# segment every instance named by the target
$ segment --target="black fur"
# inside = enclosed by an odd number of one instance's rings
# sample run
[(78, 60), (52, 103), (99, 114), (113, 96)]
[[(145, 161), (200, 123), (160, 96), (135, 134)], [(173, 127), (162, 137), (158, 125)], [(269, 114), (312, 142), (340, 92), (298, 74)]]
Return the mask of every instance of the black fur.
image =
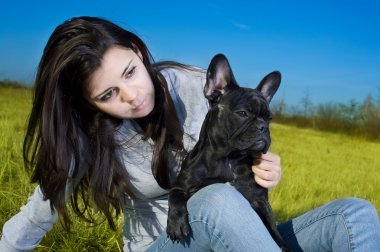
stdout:
[(258, 185), (255, 181), (251, 166), (257, 157), (268, 150), (270, 144), (269, 123), (271, 119), (271, 114), (269, 108), (269, 103), (279, 86), (281, 79), (280, 73), (276, 71), (269, 74), (263, 79), (255, 89), (239, 87), (234, 77), (228, 61), (224, 55), (219, 54), (214, 57), (209, 65), (204, 93), (210, 104), (210, 110), (207, 114), (201, 130), (199, 140), (193, 149), (184, 160), (178, 177), (169, 194), (169, 207), (167, 231), (172, 241), (181, 240), (191, 233), (186, 205), (188, 199), (201, 188), (214, 183), (223, 183), (228, 182), (238, 190), (250, 203), (252, 207), (258, 214), (274, 239), (283, 250), (287, 252), (287, 248), (278, 231), (268, 200), (268, 190)]

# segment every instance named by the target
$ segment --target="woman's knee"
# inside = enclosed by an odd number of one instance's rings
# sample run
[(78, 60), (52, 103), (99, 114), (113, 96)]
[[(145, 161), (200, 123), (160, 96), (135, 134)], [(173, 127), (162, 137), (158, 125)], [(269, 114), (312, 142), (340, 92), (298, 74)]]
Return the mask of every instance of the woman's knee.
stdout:
[(341, 207), (343, 214), (345, 214), (351, 216), (363, 217), (368, 218), (375, 218), (377, 221), (378, 219), (377, 211), (374, 205), (369, 201), (365, 199), (359, 198), (352, 197), (348, 198), (345, 198), (334, 201), (342, 206)]
[(275, 251), (278, 247), (270, 236), (268, 231), (258, 215), (252, 208), (248, 201), (234, 187), (227, 184), (212, 184), (200, 190), (189, 199), (188, 204), (189, 220), (195, 240), (199, 240), (208, 237), (208, 243), (214, 251), (222, 251), (231, 245), (231, 248), (239, 248), (243, 251), (248, 251), (247, 247), (269, 248), (271, 249), (258, 249), (258, 251)]
[(247, 200), (243, 196), (243, 195), (232, 186), (227, 184), (217, 183), (218, 184), (213, 184), (203, 188), (193, 195), (188, 201), (187, 206), (189, 212), (189, 216), (196, 218), (203, 218), (205, 217), (214, 219), (223, 216), (224, 221), (228, 223), (230, 219), (234, 219), (236, 215), (237, 216), (241, 216), (243, 218), (252, 217), (252, 215), (257, 215)]
[(220, 183), (216, 183), (218, 184), (213, 184), (205, 187), (200, 190), (196, 193), (189, 199), (188, 206), (194, 204), (199, 205), (199, 201), (203, 202), (204, 204), (209, 205), (217, 209), (229, 207), (233, 208), (238, 207), (242, 205), (249, 205), (248, 201), (232, 186), (226, 184)]
[[(346, 198), (335, 201), (341, 205), (340, 218), (340, 223), (342, 228), (336, 230), (336, 234), (345, 233), (346, 235), (342, 237), (341, 241), (349, 241), (349, 246), (352, 247), (363, 248), (363, 252), (364, 251), (374, 251), (373, 248), (379, 248), (380, 229), (380, 225), (378, 216), (377, 211), (374, 205), (369, 201), (364, 199), (358, 198)], [(361, 251), (361, 249), (357, 249)]]

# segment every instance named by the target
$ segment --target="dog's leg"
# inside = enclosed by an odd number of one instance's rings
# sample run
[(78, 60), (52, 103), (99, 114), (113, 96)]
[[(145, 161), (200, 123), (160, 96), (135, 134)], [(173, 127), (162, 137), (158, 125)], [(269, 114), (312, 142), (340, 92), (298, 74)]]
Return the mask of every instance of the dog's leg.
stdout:
[(227, 179), (223, 178), (207, 178), (203, 181), (189, 188), (186, 192), (179, 187), (173, 187), (169, 193), (169, 208), (167, 226), (167, 232), (172, 240), (182, 240), (186, 236), (190, 234), (191, 229), (188, 223), (188, 219), (187, 202), (190, 197), (198, 191), (204, 187), (211, 184), (220, 183), (225, 183)]
[(188, 218), (187, 203), (188, 199), (199, 190), (205, 186), (202, 184), (202, 180), (206, 177), (207, 173), (207, 169), (204, 165), (200, 165), (187, 158), (183, 161), (181, 170), (174, 185), (171, 189), (169, 193), (169, 197), (168, 202), (169, 206), (167, 226), (167, 232), (170, 237), (172, 241), (178, 240), (178, 241), (183, 239), (191, 233), (191, 228), (188, 222)]
[(187, 205), (188, 197), (184, 190), (179, 188), (172, 188), (169, 194), (169, 209), (167, 223), (167, 232), (170, 237), (172, 241), (181, 240), (190, 233), (191, 228), (190, 228), (188, 220), (188, 216)]

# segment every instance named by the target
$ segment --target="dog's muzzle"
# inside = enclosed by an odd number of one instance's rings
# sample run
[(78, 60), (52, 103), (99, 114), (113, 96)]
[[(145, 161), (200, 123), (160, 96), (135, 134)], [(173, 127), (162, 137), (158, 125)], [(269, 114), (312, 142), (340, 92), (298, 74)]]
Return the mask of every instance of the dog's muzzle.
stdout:
[(263, 133), (260, 137), (255, 139), (255, 141), (253, 141), (251, 146), (250, 149), (252, 152), (259, 153), (265, 153), (268, 151), (270, 144), (270, 138), (268, 135), (264, 134)]

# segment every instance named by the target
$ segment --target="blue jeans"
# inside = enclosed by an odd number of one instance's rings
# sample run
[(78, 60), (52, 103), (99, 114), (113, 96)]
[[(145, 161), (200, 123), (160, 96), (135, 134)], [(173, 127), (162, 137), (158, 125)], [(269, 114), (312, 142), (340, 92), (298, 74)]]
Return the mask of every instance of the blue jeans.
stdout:
[[(173, 243), (164, 232), (147, 251), (218, 251), (237, 251), (241, 252), (248, 251), (257, 251), (261, 252), (280, 251), (258, 216), (249, 204), (237, 190), (227, 184), (214, 184), (204, 188), (195, 194), (188, 202), (189, 220), (192, 230), (192, 234), (186, 241)], [(368, 201), (354, 198), (348, 198), (334, 201), (311, 211), (288, 222), (279, 225), (279, 231), (293, 251), (358, 251), (369, 252), (380, 251), (380, 225), (376, 210)]]

